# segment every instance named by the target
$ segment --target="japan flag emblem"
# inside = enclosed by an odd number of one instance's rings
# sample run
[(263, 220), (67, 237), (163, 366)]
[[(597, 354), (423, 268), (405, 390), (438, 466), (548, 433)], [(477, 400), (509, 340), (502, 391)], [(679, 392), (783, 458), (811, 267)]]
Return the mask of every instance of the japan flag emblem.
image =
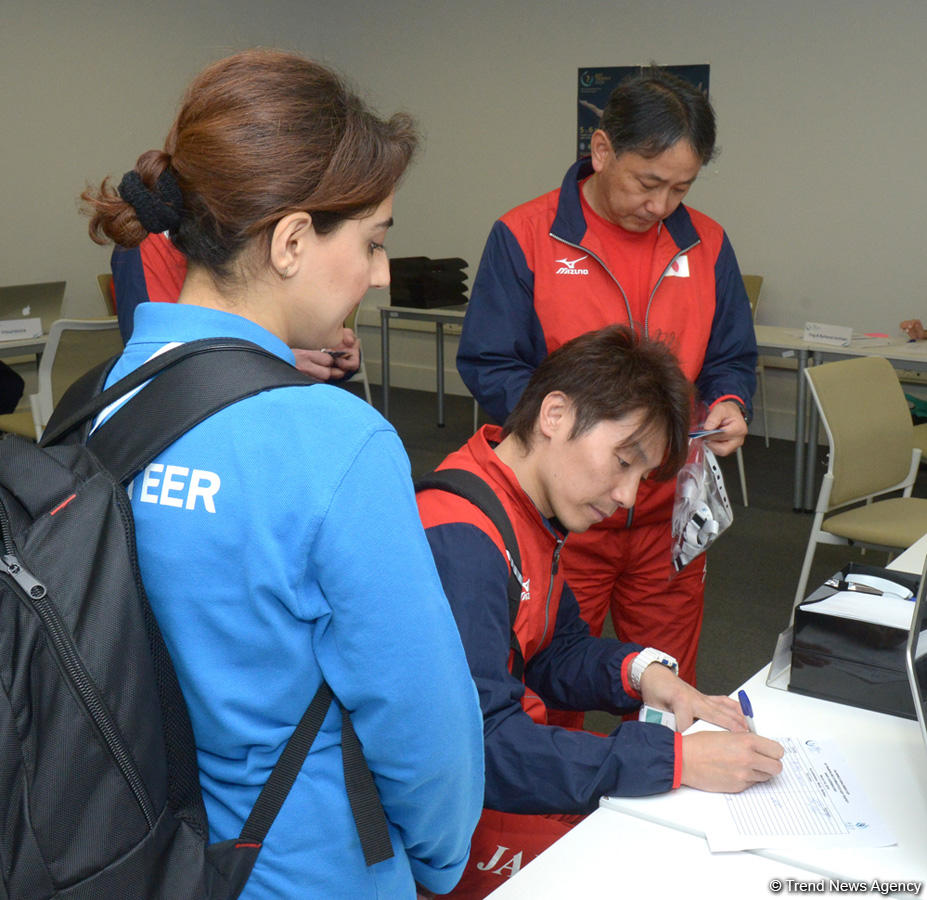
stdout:
[(687, 256), (683, 255), (674, 260), (667, 268), (665, 272), (666, 277), (678, 277), (689, 278), (689, 269)]

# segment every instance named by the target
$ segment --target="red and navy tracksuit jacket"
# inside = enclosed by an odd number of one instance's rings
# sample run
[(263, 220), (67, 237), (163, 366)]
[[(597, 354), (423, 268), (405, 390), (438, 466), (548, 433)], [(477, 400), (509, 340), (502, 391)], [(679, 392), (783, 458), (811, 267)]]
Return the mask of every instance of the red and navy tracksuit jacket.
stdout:
[[(650, 291), (644, 321), (632, 323), (629, 305), (619, 278), (606, 267), (601, 237), (587, 226), (580, 198), (580, 183), (593, 172), (589, 159), (576, 162), (567, 173), (560, 188), (513, 209), (493, 225), (473, 284), (456, 360), (461, 377), (481, 406), (500, 423), (505, 421), (541, 360), (569, 339), (613, 323), (632, 324), (671, 346), (686, 376), (696, 384), (701, 399), (709, 405), (733, 397), (749, 409), (755, 388), (756, 344), (749, 303), (732, 246), (722, 228), (710, 218), (681, 204), (662, 224), (650, 277)], [(636, 524), (654, 519), (646, 511), (671, 499), (672, 485), (643, 484), (635, 511)], [(625, 525), (624, 518), (612, 519), (612, 527)], [(656, 488), (657, 497), (647, 501)]]
[(118, 321), (123, 340), (127, 343), (132, 334), (135, 308), (142, 302), (177, 302), (187, 270), (186, 257), (176, 249), (166, 234), (149, 234), (138, 247), (130, 248), (115, 246), (111, 258), (111, 268)]
[(428, 490), (418, 493), (419, 510), (444, 588), (458, 626), (479, 696), (484, 719), (486, 782), (484, 807), (514, 813), (582, 813), (595, 809), (602, 794), (643, 795), (666, 791), (678, 785), (681, 772), (681, 736), (662, 726), (627, 721), (608, 737), (546, 725), (545, 706), (580, 710), (601, 709), (617, 715), (639, 707), (640, 696), (629, 687), (628, 668), (640, 645), (592, 637), (557, 564), (564, 534), (541, 514), (519, 485), (513, 471), (498, 459), (492, 448), (502, 437), (498, 426), (485, 426), (438, 467), (469, 469), (486, 481), (502, 501), (514, 528), (522, 560), (522, 597), (514, 627), (525, 660), (524, 683), (510, 673), (509, 565), (501, 537), (485, 515), (468, 501), (442, 490)]

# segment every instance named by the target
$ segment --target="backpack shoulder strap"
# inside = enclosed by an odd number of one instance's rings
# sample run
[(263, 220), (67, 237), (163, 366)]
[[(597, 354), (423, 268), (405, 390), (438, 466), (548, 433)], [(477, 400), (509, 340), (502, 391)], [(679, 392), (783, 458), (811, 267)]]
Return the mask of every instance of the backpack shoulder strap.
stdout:
[[(334, 698), (331, 688), (323, 681), (312, 701), (295, 729), (257, 799), (237, 841), (239, 845), (261, 845), (295, 781)], [(394, 856), (385, 815), (375, 785), (347, 709), (342, 706), (342, 755), (346, 787), (366, 864), (370, 866)]]
[(522, 593), (522, 567), (520, 553), (514, 529), (501, 501), (484, 479), (472, 472), (463, 469), (447, 468), (433, 471), (415, 482), (415, 492), (433, 489), (442, 490), (462, 497), (480, 510), (489, 518), (501, 537), (509, 559), (510, 572), (507, 587), (510, 633), (510, 647), (513, 651), (512, 674), (521, 680), (524, 672), (524, 659), (514, 628)]
[(44, 447), (59, 442), (70, 436), (78, 427), (87, 423), (108, 405), (146, 382), (178, 361), (194, 354), (218, 349), (239, 348), (250, 348), (267, 353), (251, 342), (230, 338), (206, 338), (179, 345), (150, 359), (109, 388), (104, 390), (106, 378), (119, 357), (115, 356), (97, 365), (74, 382), (57, 403), (44, 432), (41, 443)]
[(124, 483), (188, 430), (221, 409), (247, 397), (275, 387), (313, 384), (318, 381), (255, 344), (229, 339), (207, 340), (182, 345), (152, 359), (103, 392), (94, 394), (105, 380), (112, 363), (99, 366), (80, 379), (59, 402), (42, 438), (43, 447), (60, 441), (79, 430), (85, 435), (94, 417), (109, 405), (140, 386), (145, 387), (113, 413), (87, 440), (87, 445), (120, 483)]

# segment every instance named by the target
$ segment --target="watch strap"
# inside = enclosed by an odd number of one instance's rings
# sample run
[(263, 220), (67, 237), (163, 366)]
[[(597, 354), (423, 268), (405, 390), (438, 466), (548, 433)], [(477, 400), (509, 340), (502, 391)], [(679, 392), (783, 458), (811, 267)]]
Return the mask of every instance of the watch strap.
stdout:
[(640, 651), (632, 662), (629, 671), (629, 676), (632, 688), (640, 694), (641, 688), (641, 678), (646, 668), (653, 663), (664, 665), (678, 675), (678, 664), (676, 659), (667, 653), (652, 647), (648, 647)]

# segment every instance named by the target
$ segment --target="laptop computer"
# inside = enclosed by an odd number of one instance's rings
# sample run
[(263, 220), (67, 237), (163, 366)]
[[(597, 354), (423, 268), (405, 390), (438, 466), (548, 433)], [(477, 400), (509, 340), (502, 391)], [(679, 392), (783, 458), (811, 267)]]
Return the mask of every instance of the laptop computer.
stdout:
[(60, 318), (66, 282), (57, 281), (7, 286), (0, 286), (0, 320), (8, 320), (40, 318), (43, 334), (47, 335), (53, 322)]
[(916, 597), (911, 627), (905, 652), (905, 661), (912, 692), (916, 716), (925, 742), (927, 744), (927, 558), (925, 563)]

